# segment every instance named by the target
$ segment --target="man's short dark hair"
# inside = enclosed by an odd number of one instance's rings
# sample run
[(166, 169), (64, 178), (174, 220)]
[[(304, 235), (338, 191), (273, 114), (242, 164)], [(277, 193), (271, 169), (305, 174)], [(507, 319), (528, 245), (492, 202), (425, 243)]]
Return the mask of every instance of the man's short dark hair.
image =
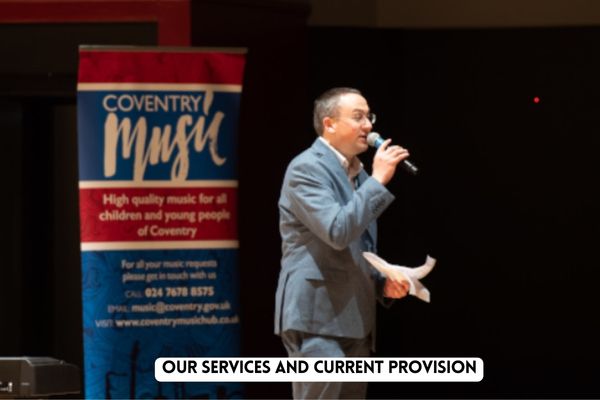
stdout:
[(328, 90), (319, 96), (314, 102), (313, 119), (313, 125), (317, 135), (321, 136), (323, 132), (323, 119), (326, 117), (332, 117), (336, 115), (337, 111), (337, 107), (341, 96), (350, 93), (362, 95), (360, 91), (356, 89), (348, 87), (336, 87)]

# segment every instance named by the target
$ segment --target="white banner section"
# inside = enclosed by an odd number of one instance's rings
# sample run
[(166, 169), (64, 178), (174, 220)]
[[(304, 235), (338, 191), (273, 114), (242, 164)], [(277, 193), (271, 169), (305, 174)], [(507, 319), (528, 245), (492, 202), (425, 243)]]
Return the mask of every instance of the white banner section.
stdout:
[(349, 382), (480, 382), (483, 378), (484, 364), (482, 358), (377, 358), (372, 358), (158, 358), (155, 362), (155, 379), (160, 382), (322, 382), (326, 381)]

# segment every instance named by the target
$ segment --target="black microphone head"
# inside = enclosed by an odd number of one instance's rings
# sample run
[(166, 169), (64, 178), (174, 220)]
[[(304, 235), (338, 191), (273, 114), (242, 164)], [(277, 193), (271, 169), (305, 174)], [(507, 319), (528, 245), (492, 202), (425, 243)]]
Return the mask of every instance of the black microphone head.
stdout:
[(369, 146), (373, 147), (377, 147), (376, 145), (376, 141), (381, 138), (380, 134), (376, 132), (370, 132), (367, 136), (367, 142)]

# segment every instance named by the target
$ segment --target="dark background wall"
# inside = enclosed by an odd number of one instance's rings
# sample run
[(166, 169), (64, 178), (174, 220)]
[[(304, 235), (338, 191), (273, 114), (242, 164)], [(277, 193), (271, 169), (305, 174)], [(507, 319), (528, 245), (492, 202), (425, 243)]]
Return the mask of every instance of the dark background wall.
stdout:
[[(425, 281), (432, 292), (431, 305), (411, 298), (400, 302), (389, 310), (380, 310), (378, 330), (379, 355), (481, 356), (487, 364), (484, 382), (472, 385), (371, 385), (373, 396), (445, 397), (484, 396), (597, 396), (599, 388), (593, 379), (598, 351), (594, 338), (599, 334), (592, 317), (598, 301), (595, 286), (598, 277), (597, 262), (591, 259), (598, 235), (596, 168), (598, 136), (593, 133), (599, 121), (597, 67), (600, 55), (594, 43), (600, 32), (596, 28), (550, 29), (376, 30), (372, 29), (311, 29), (310, 34), (312, 95), (328, 85), (354, 85), (362, 88), (378, 118), (376, 129), (407, 147), (423, 174), (415, 178), (399, 172), (389, 187), (398, 199), (385, 213), (380, 224), (380, 255), (402, 265), (420, 265), (428, 252), (439, 259), (439, 265)], [(362, 159), (369, 162), (372, 152)]]
[(128, 42), (139, 45), (156, 45), (156, 27), (149, 23), (43, 23), (39, 24), (0, 24), (0, 134), (4, 144), (0, 160), (5, 182), (1, 197), (4, 221), (0, 251), (4, 258), (0, 265), (0, 313), (5, 317), (0, 320), (0, 356), (53, 356), (82, 366), (81, 274), (80, 270), (76, 111), (76, 76), (79, 44), (123, 44), (123, 36)]
[[(598, 263), (593, 256), (598, 233), (597, 159), (599, 106), (600, 29), (594, 27), (485, 29), (418, 29), (320, 28), (305, 25), (309, 9), (300, 3), (194, 2), (192, 6), (192, 46), (248, 47), (248, 61), (242, 100), (240, 139), (240, 220), (243, 351), (244, 356), (284, 356), (284, 350), (272, 332), (274, 294), (280, 258), (276, 203), (285, 166), (290, 159), (314, 140), (310, 124), (311, 99), (330, 86), (347, 85), (361, 88), (378, 118), (376, 130), (409, 148), (422, 173), (416, 179), (400, 172), (389, 186), (398, 198), (380, 220), (380, 255), (396, 264), (419, 265), (427, 253), (439, 258), (438, 266), (424, 282), (432, 292), (431, 305), (409, 298), (378, 314), (378, 356), (473, 356), (483, 358), (486, 368), (484, 381), (477, 384), (370, 384), (370, 397), (598, 397), (596, 323)], [(0, 356), (38, 355), (51, 356), (82, 365), (75, 113), (76, 44), (156, 44), (156, 32), (151, 25), (54, 26), (22, 26), (17, 36), (13, 26), (0, 25), (2, 55), (10, 55), (11, 62), (0, 69), (0, 130), (7, 145), (1, 159), (8, 183), (2, 197), (5, 216), (0, 298)], [(288, 384), (248, 384), (247, 397), (290, 397)], [(371, 151), (362, 160), (370, 168)]]

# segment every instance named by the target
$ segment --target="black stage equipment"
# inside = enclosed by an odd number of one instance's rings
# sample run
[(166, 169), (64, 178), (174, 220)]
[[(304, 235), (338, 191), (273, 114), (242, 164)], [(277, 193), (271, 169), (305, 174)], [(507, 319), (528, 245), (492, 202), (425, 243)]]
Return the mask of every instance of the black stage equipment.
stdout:
[(80, 371), (77, 366), (49, 357), (0, 357), (0, 398), (24, 398), (33, 397), (37, 398), (69, 394), (77, 394), (81, 392)]

